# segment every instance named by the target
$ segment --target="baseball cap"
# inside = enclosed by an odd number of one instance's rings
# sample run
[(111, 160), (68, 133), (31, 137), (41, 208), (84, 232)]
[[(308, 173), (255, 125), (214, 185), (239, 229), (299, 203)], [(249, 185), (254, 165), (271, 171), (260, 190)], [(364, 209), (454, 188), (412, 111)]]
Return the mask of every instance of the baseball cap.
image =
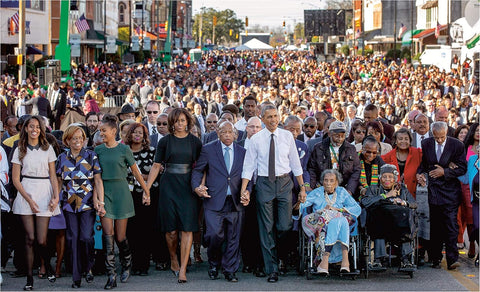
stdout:
[(346, 127), (344, 123), (340, 121), (335, 121), (331, 123), (329, 129), (330, 132), (341, 133), (343, 132), (344, 134), (346, 131)]

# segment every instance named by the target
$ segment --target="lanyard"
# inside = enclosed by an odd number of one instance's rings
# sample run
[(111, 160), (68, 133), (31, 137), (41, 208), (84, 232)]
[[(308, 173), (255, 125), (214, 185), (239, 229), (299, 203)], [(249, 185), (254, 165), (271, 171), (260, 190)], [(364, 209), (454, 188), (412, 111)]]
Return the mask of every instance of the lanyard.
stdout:
[(329, 145), (331, 151), (333, 154), (334, 158), (337, 163), (339, 163), (339, 160), (334, 149), (330, 143), (330, 147)]

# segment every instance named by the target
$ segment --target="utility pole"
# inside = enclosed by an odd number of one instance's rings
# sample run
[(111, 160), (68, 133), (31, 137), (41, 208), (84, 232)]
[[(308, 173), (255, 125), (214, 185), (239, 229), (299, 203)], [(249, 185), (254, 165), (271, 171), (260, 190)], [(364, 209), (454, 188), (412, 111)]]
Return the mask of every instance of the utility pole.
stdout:
[(217, 22), (217, 18), (214, 14), (212, 22), (213, 27), (212, 40), (212, 44), (216, 45), (215, 44), (215, 29)]
[(132, 4), (132, 0), (129, 0), (129, 10), (128, 8), (129, 16), (129, 49), (131, 49), (132, 43)]
[(200, 10), (200, 14), (199, 31), (199, 40), (198, 40), (200, 48), (202, 48), (202, 40), (203, 32), (202, 34), (203, 26), (203, 6)]
[(104, 0), (104, 23), (103, 27), (104, 35), (104, 61), (105, 63), (107, 59), (106, 53), (107, 55), (106, 46), (106, 41), (107, 37), (106, 32), (106, 4), (107, 0)]
[(394, 30), (393, 28), (394, 47), (393, 49), (394, 61), (396, 61), (396, 43), (397, 45), (396, 38), (396, 34), (397, 28), (396, 30), (397, 14), (397, 0), (394, 0)]
[(142, 0), (142, 35), (141, 50), (143, 53), (143, 48), (145, 35), (144, 30), (145, 30), (144, 21), (144, 14), (145, 8), (144, 4), (145, 6), (144, 0)]
[[(18, 52), (22, 55), (22, 59), (23, 61), (23, 56), (26, 56), (25, 38), (25, 0), (19, 0), (19, 48), (20, 52)], [(22, 64), (19, 66), (18, 77), (19, 84), (21, 84), (23, 80), (26, 80), (26, 57), (25, 58), (25, 62), (22, 61)]]

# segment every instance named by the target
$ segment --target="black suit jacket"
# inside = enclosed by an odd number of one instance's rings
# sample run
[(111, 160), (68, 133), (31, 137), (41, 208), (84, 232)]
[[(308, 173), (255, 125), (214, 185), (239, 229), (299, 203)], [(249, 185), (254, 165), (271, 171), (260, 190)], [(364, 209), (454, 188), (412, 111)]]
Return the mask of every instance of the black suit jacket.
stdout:
[[(428, 180), (428, 196), (429, 204), (436, 205), (443, 205), (458, 206), (461, 200), (462, 192), (461, 186), (459, 181), (457, 178), (465, 174), (467, 169), (467, 165), (464, 144), (455, 138), (447, 137), (440, 161), (437, 161), (436, 154), (436, 144), (434, 138), (433, 137), (422, 140), (422, 161), (417, 171), (420, 174), (424, 173)], [(436, 169), (435, 165), (440, 165), (444, 170), (444, 176), (438, 178), (434, 178), (428, 175), (430, 171)], [(459, 167), (452, 169), (448, 168), (451, 161)]]
[[(207, 144), (213, 141), (219, 140), (218, 139), (218, 135), (216, 131), (214, 131), (204, 135), (203, 144)], [(236, 142), (239, 142), (245, 139), (246, 139), (247, 135), (246, 131), (244, 131), (238, 130), (238, 136), (236, 140)]]
[[(304, 142), (305, 142), (305, 137), (304, 135), (306, 134), (302, 133), (304, 134), (301, 134), (297, 136), (297, 140)], [(309, 141), (316, 138), (321, 137), (317, 134), (315, 134), (314, 137), (312, 137)]]

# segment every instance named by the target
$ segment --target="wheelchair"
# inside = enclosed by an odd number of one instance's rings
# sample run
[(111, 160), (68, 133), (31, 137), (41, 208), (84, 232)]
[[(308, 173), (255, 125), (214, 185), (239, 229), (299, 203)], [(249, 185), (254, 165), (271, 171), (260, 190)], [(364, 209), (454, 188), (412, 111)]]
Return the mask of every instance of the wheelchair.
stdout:
[[(315, 256), (317, 252), (315, 245), (315, 239), (308, 236), (304, 231), (300, 223), (299, 232), (299, 243), (298, 247), (299, 255), (299, 275), (305, 275), (307, 280), (311, 280), (315, 276), (320, 275), (317, 271), (317, 266), (314, 262)], [(349, 256), (350, 272), (340, 272), (340, 265), (333, 263), (329, 263), (329, 273), (332, 275), (338, 275), (341, 277), (346, 277), (355, 280), (360, 273), (359, 265), (360, 239), (358, 232), (358, 221), (355, 221), (350, 227)], [(320, 235), (320, 240), (324, 240), (325, 233), (323, 231)], [(302, 215), (299, 220), (300, 221), (303, 219)], [(324, 245), (320, 246), (324, 248)]]
[[(369, 234), (367, 224), (361, 223), (359, 228), (361, 231), (359, 236), (360, 238), (359, 242), (361, 250), (361, 269), (366, 280), (371, 272), (379, 273), (387, 271), (387, 269), (397, 267), (398, 265), (398, 273), (405, 274), (412, 278), (417, 269), (418, 257), (418, 253), (417, 249), (418, 243), (418, 218), (416, 210), (412, 210), (414, 226), (410, 237), (406, 241), (407, 237), (403, 241), (397, 240), (393, 241), (385, 240), (385, 245), (387, 253), (386, 262), (382, 263), (382, 267), (376, 267), (374, 263), (374, 241)], [(412, 266), (407, 268), (402, 268), (401, 265), (402, 258), (401, 253), (401, 243), (409, 243), (413, 251), (409, 255), (409, 259)], [(359, 217), (359, 221), (366, 220), (366, 210), (362, 208), (362, 213)]]

